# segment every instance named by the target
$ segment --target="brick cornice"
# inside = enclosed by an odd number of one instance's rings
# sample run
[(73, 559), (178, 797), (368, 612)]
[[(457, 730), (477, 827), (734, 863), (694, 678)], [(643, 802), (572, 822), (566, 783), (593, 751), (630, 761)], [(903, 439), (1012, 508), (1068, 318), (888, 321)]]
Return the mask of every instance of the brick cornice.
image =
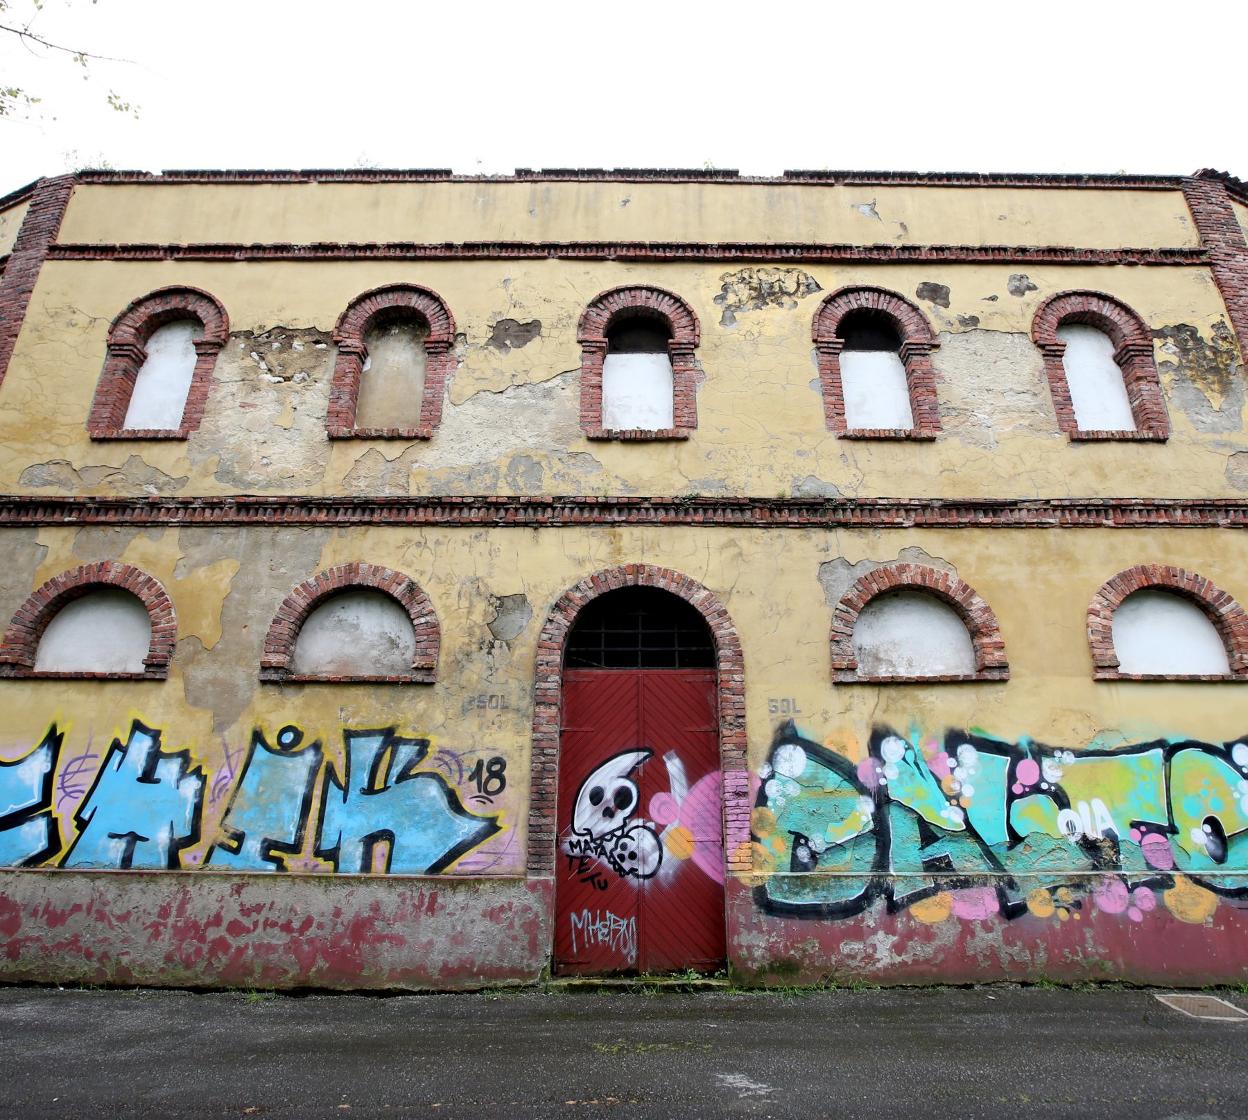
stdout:
[(80, 261), (153, 261), (176, 260), (215, 261), (385, 259), (389, 260), (532, 259), (618, 260), (632, 262), (737, 261), (783, 261), (799, 264), (870, 262), (897, 263), (990, 263), (1179, 266), (1208, 265), (1210, 257), (1205, 248), (1171, 247), (1078, 248), (1069, 246), (951, 245), (861, 245), (806, 242), (478, 241), (449, 243), (375, 242), (138, 244), (134, 243), (60, 244), (50, 247), (48, 259)]
[(1019, 186), (1028, 188), (1173, 190), (1180, 188), (1184, 178), (1174, 175), (1013, 173), (1009, 172), (929, 172), (874, 170), (786, 170), (779, 176), (741, 175), (736, 169), (700, 168), (518, 168), (513, 175), (457, 174), (448, 169), (174, 169), (158, 173), (132, 170), (88, 170), (77, 173), (77, 181), (97, 185), (140, 183), (153, 186), (193, 183), (327, 183), (460, 182), (469, 183), (553, 181), (608, 182), (678, 182), (683, 183), (857, 186), (890, 185), (977, 187)]
[(30, 190), (30, 202), (12, 250), (8, 256), (0, 282), (0, 384), (2, 384), (36, 283), (50, 245), (55, 240), (73, 188), (74, 176), (67, 175), (42, 180), (18, 193), (19, 201), (25, 190)]
[(1001, 498), (887, 498), (827, 499), (691, 496), (517, 496), (318, 497), (314, 496), (101, 497), (0, 495), (0, 528), (117, 524), (150, 526), (365, 525), (532, 528), (589, 525), (699, 525), (735, 528), (977, 528), (1000, 529), (1057, 528), (1248, 528), (1248, 498), (1127, 498), (1123, 497)]

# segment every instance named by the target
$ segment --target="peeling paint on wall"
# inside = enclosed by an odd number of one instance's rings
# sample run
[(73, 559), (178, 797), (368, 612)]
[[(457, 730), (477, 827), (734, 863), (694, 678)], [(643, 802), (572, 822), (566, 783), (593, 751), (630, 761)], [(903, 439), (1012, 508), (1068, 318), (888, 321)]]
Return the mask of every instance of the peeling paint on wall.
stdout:
[(1233, 334), (1224, 320), (1217, 320), (1207, 338), (1192, 324), (1180, 323), (1152, 331), (1154, 338), (1160, 340), (1158, 368), (1166, 382), (1169, 393), (1198, 431), (1213, 433), (1242, 431), (1245, 390), (1237, 345)]
[(737, 314), (774, 307), (791, 310), (797, 307), (799, 301), (822, 290), (818, 282), (809, 274), (799, 269), (756, 267), (723, 274), (720, 291), (713, 297), (714, 304), (722, 308), (720, 324), (725, 327), (736, 326)]

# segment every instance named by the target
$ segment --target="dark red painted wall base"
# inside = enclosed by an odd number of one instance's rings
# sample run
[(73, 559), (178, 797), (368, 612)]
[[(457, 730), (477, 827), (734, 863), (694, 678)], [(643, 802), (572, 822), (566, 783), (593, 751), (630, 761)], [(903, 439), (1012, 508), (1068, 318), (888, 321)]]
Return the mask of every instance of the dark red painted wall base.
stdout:
[(759, 910), (748, 886), (733, 881), (729, 885), (729, 952), (735, 976), (743, 983), (799, 984), (867, 982), (877, 984), (959, 984), (998, 981), (1123, 981), (1147, 985), (1198, 986), (1248, 982), (1248, 913), (1225, 901), (1201, 924), (1180, 921), (1160, 905), (1137, 922), (1083, 903), (1065, 919), (1027, 914), (1008, 920), (997, 914), (977, 921), (951, 917), (928, 925), (904, 910), (890, 914), (882, 902), (858, 916), (838, 920), (772, 917)]
[(200, 987), (386, 989), (452, 989), (537, 980), (548, 961), (553, 892), (550, 880), (333, 877), (160, 872), (79, 872), (59, 871), (0, 871), (0, 980), (41, 982)]
[[(554, 900), (551, 880), (337, 877), (151, 872), (39, 871), (0, 871), (0, 981), (203, 987), (451, 990), (540, 980), (549, 961)], [(757, 907), (748, 884), (728, 881), (729, 960), (733, 976), (745, 984), (855, 983), (916, 984), (1052, 980), (1062, 982), (1122, 980), (1141, 984), (1181, 986), (1248, 982), (1248, 913), (1225, 900), (1202, 923), (1184, 922), (1160, 905), (1137, 922), (1084, 904), (1078, 917), (950, 918), (927, 925), (905, 910), (890, 914), (882, 903), (855, 917), (836, 920), (768, 916)]]

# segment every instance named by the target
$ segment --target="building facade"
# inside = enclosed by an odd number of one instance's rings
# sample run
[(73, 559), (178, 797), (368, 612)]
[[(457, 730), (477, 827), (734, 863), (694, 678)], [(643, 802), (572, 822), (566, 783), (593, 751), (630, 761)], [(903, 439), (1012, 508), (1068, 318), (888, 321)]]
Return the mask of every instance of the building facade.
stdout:
[(759, 180), (721, 171), (542, 171), (490, 179), (441, 172), (83, 172), (40, 181), (0, 202), (0, 979), (254, 986), (457, 987), (575, 974), (726, 970), (747, 983), (1116, 979), (1191, 985), (1248, 978), (1248, 451), (1243, 354), (1248, 337), (1248, 188), (1231, 177), (909, 175), (800, 172)]

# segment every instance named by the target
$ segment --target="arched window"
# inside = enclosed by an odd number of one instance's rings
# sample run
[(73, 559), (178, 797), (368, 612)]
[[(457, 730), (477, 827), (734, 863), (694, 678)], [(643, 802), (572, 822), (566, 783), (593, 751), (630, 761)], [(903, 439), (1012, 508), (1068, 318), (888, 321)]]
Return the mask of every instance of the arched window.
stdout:
[(674, 428), (673, 371), (669, 350), (670, 332), (661, 320), (634, 316), (617, 318), (608, 332), (608, 345), (602, 374), (602, 421), (606, 429), (659, 431)]
[(589, 305), (581, 319), (578, 334), (582, 347), (581, 394), (581, 426), (589, 439), (686, 439), (697, 426), (696, 391), (699, 375), (694, 355), (699, 341), (699, 324), (692, 310), (676, 296), (658, 288), (625, 287), (602, 293)]
[(371, 290), (358, 297), (340, 316), (333, 336), (338, 348), (327, 416), (327, 431), (330, 438), (364, 438), (429, 439), (440, 422), (445, 389), (455, 363), (454, 348), (455, 323), (445, 302), (434, 291), (413, 285), (399, 284)]
[(90, 677), (163, 679), (167, 673), (176, 640), (176, 624), (172, 604), (158, 580), (126, 564), (109, 561), (85, 565), (54, 577), (37, 590), (14, 615), (0, 648), (0, 673), (7, 676)]
[(1096, 680), (1143, 679), (1248, 680), (1248, 617), (1236, 601), (1203, 577), (1183, 569), (1160, 565), (1141, 565), (1118, 574), (1100, 588), (1089, 606), (1088, 633)]
[(372, 677), (404, 676), (410, 673), (415, 653), (415, 630), (403, 605), (381, 592), (373, 590), (347, 590), (327, 598), (308, 614), (296, 639), (292, 663), (293, 675), (302, 677), (325, 676)]
[(838, 290), (825, 299), (814, 319), (813, 330), (828, 428), (846, 438), (934, 439), (941, 429), (931, 352), (938, 344), (932, 329), (919, 309), (895, 293), (873, 288), (853, 287)]
[(1150, 331), (1141, 318), (1125, 305), (1100, 292), (1062, 292), (1046, 301), (1035, 314), (1032, 337), (1042, 353), (1059, 428), (1073, 440), (1113, 439), (1134, 440), (1165, 440), (1169, 434), (1168, 417), (1156, 368)]
[(967, 584), (948, 573), (921, 565), (897, 563), (881, 566), (858, 580), (844, 595), (834, 610), (831, 641), (834, 680), (841, 682), (900, 683), (925, 680), (954, 681), (1007, 680), (1008, 664), (999, 625), (993, 611)]
[(211, 295), (191, 287), (163, 288), (131, 304), (110, 326), (106, 359), (88, 422), (91, 438), (184, 439), (201, 424), (217, 354), (228, 338), (228, 319), (223, 307)]
[(278, 609), (266, 636), (260, 676), (263, 681), (389, 681), (413, 683), (433, 683), (440, 645), (440, 626), (428, 597), (411, 578), (387, 568), (359, 563), (342, 565), (321, 573), (294, 589)]

